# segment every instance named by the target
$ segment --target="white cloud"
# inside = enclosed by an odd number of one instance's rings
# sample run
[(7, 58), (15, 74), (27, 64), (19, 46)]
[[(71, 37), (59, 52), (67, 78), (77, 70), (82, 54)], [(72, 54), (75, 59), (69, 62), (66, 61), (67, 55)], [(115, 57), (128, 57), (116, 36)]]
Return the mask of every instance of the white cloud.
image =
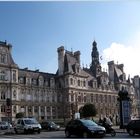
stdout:
[(102, 66), (107, 68), (107, 64), (105, 67), (105, 64), (109, 61), (115, 60), (114, 61), (114, 62), (120, 64), (124, 64), (124, 71), (128, 77), (129, 73), (131, 77), (131, 78), (136, 75), (140, 75), (140, 61), (139, 63), (140, 57), (140, 43), (139, 38), (140, 40), (140, 34), (137, 34), (135, 38), (135, 40), (134, 38), (132, 43), (131, 41), (131, 46), (126, 45), (122, 44), (121, 44), (114, 42), (110, 45), (111, 46), (103, 50), (103, 55), (102, 53), (104, 61), (104, 62)]

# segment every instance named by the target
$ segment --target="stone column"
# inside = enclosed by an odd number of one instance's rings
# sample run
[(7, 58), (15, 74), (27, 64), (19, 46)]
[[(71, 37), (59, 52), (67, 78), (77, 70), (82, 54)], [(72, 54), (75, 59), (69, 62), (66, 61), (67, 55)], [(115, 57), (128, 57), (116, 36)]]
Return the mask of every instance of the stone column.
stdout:
[(45, 105), (45, 120), (47, 120), (47, 107)]
[(52, 120), (52, 106), (50, 106), (50, 114)]
[(32, 106), (32, 116), (35, 116), (34, 111), (34, 106)]
[(41, 120), (41, 109), (39, 105), (38, 108), (38, 115), (39, 113), (38, 119)]
[(26, 106), (25, 109), (25, 116), (28, 117), (28, 106)]

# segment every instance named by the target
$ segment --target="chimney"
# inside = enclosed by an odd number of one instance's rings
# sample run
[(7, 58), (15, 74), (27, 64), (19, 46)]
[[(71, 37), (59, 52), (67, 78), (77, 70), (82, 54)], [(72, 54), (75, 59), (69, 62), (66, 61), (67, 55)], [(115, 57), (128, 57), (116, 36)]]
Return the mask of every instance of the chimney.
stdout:
[(59, 75), (63, 75), (64, 67), (64, 54), (65, 56), (64, 51), (64, 46), (62, 46), (57, 49), (58, 55), (58, 73)]
[(79, 64), (80, 64), (80, 51), (76, 51), (75, 53), (74, 51), (74, 56)]

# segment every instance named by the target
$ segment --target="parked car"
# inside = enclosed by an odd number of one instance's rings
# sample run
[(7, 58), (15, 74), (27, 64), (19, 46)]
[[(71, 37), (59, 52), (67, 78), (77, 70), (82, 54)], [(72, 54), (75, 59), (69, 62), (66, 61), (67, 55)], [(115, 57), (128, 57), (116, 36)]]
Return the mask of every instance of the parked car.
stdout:
[(65, 132), (65, 136), (67, 137), (71, 137), (69, 136), (73, 135), (85, 138), (92, 137), (100, 137), (100, 138), (105, 136), (106, 132), (105, 128), (97, 124), (91, 120), (85, 119), (77, 119), (69, 121), (67, 125), (66, 124)]
[(23, 133), (36, 132), (40, 133), (41, 129), (41, 126), (35, 118), (19, 118), (21, 119), (17, 119), (17, 121), (15, 125), (14, 129), (16, 133)]
[(59, 130), (60, 130), (60, 126), (55, 123), (56, 122), (50, 121), (43, 121), (41, 124), (42, 129), (44, 129), (49, 131), (56, 130), (54, 131)]
[(9, 122), (5, 121), (1, 121), (3, 122), (0, 122), (0, 129), (3, 130), (12, 128), (12, 126)]
[(140, 134), (140, 119), (133, 119), (135, 120), (131, 120), (126, 127), (126, 129), (130, 136), (134, 136), (136, 134)]

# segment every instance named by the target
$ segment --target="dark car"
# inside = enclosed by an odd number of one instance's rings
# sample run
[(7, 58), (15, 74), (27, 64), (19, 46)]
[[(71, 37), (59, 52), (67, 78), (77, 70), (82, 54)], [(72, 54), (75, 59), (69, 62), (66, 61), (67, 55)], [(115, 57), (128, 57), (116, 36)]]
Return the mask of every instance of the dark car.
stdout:
[(43, 129), (50, 131), (55, 130), (56, 131), (60, 129), (60, 126), (55, 123), (52, 121), (45, 121), (41, 123), (42, 130)]
[(76, 136), (85, 138), (92, 137), (100, 137), (100, 138), (105, 136), (106, 132), (105, 128), (97, 124), (91, 120), (83, 119), (77, 119), (69, 121), (67, 125), (66, 124), (65, 132), (65, 136), (67, 137), (71, 137), (69, 136), (74, 135)]
[(126, 129), (130, 136), (134, 136), (136, 134), (140, 134), (140, 119), (134, 119), (136, 120), (131, 120), (128, 124), (126, 128)]

